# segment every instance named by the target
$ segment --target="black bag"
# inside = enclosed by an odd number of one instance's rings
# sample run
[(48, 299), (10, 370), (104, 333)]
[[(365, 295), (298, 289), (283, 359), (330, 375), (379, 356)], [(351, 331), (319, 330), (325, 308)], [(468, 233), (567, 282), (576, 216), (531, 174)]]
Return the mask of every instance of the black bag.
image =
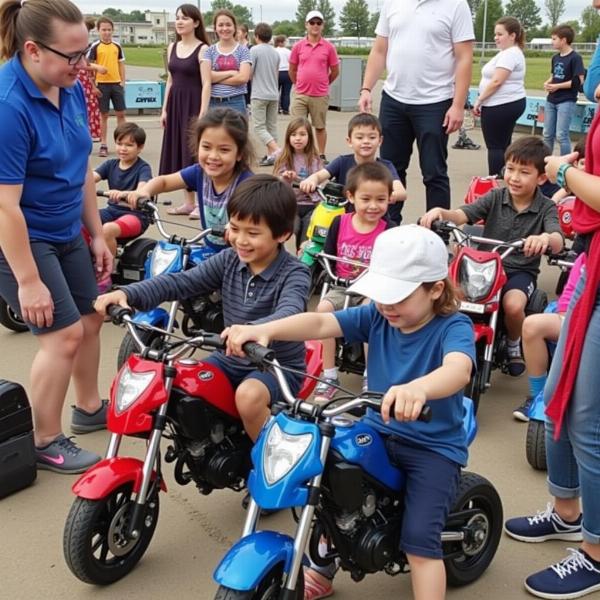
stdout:
[(36, 458), (33, 436), (33, 427), (31, 409), (26, 393), (21, 385), (4, 380), (0, 380), (0, 498), (29, 485), (35, 480), (37, 475)]

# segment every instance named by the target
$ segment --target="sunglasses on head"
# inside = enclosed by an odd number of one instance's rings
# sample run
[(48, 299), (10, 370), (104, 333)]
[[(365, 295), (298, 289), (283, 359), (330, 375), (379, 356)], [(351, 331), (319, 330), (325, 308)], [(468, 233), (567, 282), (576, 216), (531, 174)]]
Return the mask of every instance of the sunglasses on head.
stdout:
[(323, 23), (323, 21), (316, 19), (312, 20), (311, 19), (308, 23), (311, 25), (322, 25)]

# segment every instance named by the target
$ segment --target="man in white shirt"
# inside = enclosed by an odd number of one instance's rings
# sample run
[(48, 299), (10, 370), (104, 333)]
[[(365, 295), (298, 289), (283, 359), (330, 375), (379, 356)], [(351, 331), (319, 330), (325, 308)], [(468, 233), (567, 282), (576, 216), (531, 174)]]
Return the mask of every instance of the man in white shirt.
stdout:
[[(465, 103), (471, 78), (474, 34), (471, 12), (466, 0), (404, 0), (400, 2), (384, 0), (376, 32), (376, 39), (369, 55), (360, 95), (359, 107), (362, 112), (372, 111), (372, 90), (385, 68), (387, 73), (381, 100), (380, 115), (384, 137), (380, 156), (392, 161), (398, 171), (402, 183), (406, 186), (406, 175), (415, 139), (419, 150), (421, 171), (426, 189), (427, 210), (437, 206), (450, 209), (450, 187), (447, 172), (447, 150), (448, 134), (458, 130), (463, 120)], [(398, 212), (391, 217), (398, 223), (401, 219), (400, 212), (402, 204), (397, 203), (389, 208)]]

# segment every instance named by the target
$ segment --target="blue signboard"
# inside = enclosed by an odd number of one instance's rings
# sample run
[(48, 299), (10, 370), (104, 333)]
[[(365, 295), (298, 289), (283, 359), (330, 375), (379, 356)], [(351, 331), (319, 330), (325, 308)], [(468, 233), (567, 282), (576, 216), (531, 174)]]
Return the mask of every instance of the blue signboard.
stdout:
[[(526, 109), (517, 121), (517, 124), (531, 127), (535, 126), (543, 128), (545, 97), (531, 96), (526, 97)], [(570, 130), (574, 132), (583, 133), (587, 132), (595, 114), (596, 105), (586, 101), (579, 101), (577, 104), (573, 118), (572, 118)], [(469, 88), (469, 103), (474, 104), (478, 94), (477, 88)]]
[(125, 100), (127, 109), (162, 108), (162, 87), (160, 82), (152, 81), (126, 81), (125, 88)]

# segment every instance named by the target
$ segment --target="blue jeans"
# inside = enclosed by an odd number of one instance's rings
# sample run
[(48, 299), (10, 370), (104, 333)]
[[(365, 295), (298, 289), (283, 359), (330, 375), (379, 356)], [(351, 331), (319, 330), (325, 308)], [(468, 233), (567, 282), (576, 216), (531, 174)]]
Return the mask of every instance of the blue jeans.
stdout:
[[(546, 425), (546, 447), (549, 491), (554, 497), (566, 499), (581, 497), (583, 510), (583, 539), (592, 544), (600, 544), (600, 402), (597, 395), (600, 385), (600, 370), (598, 366), (600, 359), (600, 292), (598, 290), (594, 309), (588, 326), (573, 394), (564, 419), (559, 440), (554, 441), (554, 425), (547, 418)], [(570, 304), (565, 324), (562, 328), (557, 349), (553, 359), (544, 393), (544, 400), (547, 404), (557, 384), (562, 366), (567, 333), (573, 306), (582, 293), (586, 274), (582, 274)]]
[[(383, 142), (381, 148), (381, 157), (390, 160), (397, 169), (401, 181), (406, 187), (406, 172), (409, 165), (415, 139), (419, 152), (420, 167), (426, 191), (427, 211), (435, 207), (450, 208), (450, 188), (447, 170), (447, 150), (448, 136), (443, 127), (444, 116), (452, 104), (451, 100), (431, 104), (411, 105), (398, 102), (383, 91), (381, 99), (380, 117), (383, 133)], [(400, 210), (403, 204), (399, 202), (389, 206), (389, 215), (396, 223), (400, 223)]]
[(558, 141), (560, 150), (560, 155), (571, 153), (570, 128), (571, 121), (575, 110), (576, 103), (571, 101), (563, 102), (556, 104), (546, 101), (545, 105), (543, 138), (544, 142), (550, 148), (551, 154), (554, 149), (555, 137)]
[(215, 97), (211, 97), (209, 104), (209, 108), (229, 108), (237, 111), (247, 116), (246, 101), (244, 94), (238, 94), (238, 95), (220, 98)]

